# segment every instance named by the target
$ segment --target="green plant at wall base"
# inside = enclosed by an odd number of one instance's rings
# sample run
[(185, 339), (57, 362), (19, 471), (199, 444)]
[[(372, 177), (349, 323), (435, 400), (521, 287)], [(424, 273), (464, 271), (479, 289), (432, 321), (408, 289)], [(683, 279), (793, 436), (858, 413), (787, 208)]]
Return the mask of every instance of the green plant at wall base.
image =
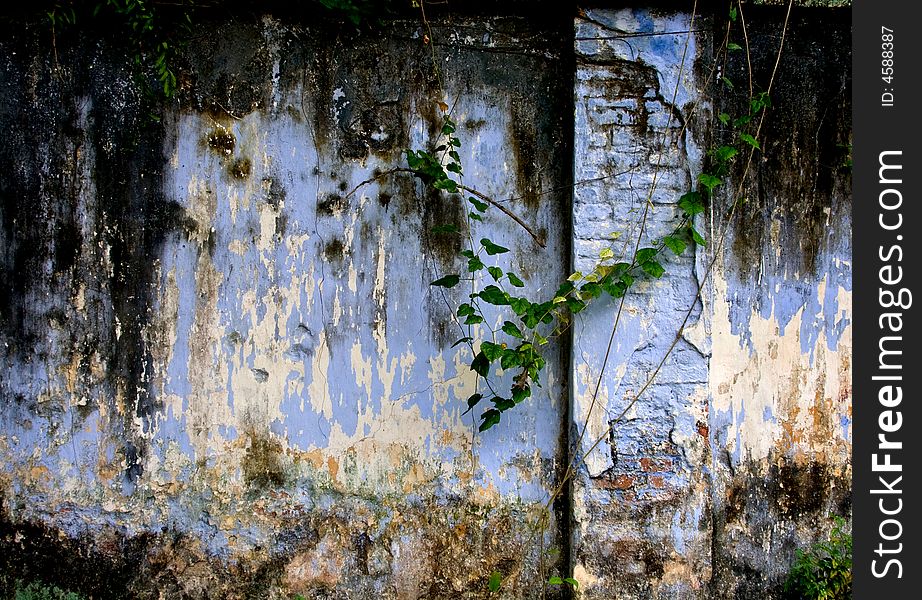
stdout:
[(488, 580), (488, 588), (490, 592), (495, 593), (501, 589), (502, 585), (502, 574), (498, 571), (493, 571), (490, 576)]
[(73, 592), (63, 590), (55, 586), (49, 585), (39, 582), (33, 582), (24, 587), (21, 582), (17, 582), (16, 590), (14, 594), (13, 600), (84, 600), (81, 596)]
[(816, 543), (806, 550), (799, 549), (785, 585), (785, 591), (793, 598), (800, 600), (843, 600), (852, 597), (852, 536), (846, 528), (847, 524), (841, 517), (836, 517), (828, 540)]
[(579, 591), (579, 582), (572, 577), (566, 577), (562, 578), (558, 576), (553, 576), (548, 579), (548, 584), (553, 585), (561, 586), (565, 584), (571, 587), (575, 591)]

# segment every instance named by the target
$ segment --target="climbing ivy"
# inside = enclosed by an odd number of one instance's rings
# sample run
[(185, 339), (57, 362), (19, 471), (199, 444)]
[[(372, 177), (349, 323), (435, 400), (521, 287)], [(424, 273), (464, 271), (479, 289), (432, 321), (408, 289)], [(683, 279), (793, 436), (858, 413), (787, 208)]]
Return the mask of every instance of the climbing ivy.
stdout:
[[(700, 175), (700, 189), (687, 191), (677, 202), (682, 212), (680, 221), (670, 233), (651, 245), (639, 248), (628, 260), (618, 260), (612, 247), (603, 249), (594, 268), (589, 273), (575, 272), (562, 282), (550, 298), (530, 299), (523, 294), (524, 283), (519, 275), (490, 263), (490, 258), (511, 251), (484, 236), (459, 253), (467, 263), (466, 272), (447, 274), (432, 282), (432, 287), (453, 288), (463, 281), (473, 284), (468, 299), (456, 307), (455, 318), (468, 332), (451, 346), (465, 344), (471, 347), (473, 357), (469, 366), (484, 382), (490, 393), (476, 392), (467, 399), (467, 413), (487, 399), (489, 407), (481, 413), (479, 430), (484, 431), (499, 423), (503, 414), (531, 396), (533, 386), (540, 386), (541, 373), (547, 363), (541, 349), (567, 328), (573, 315), (582, 311), (594, 300), (604, 295), (620, 299), (638, 280), (662, 277), (666, 271), (662, 263), (665, 249), (679, 256), (691, 245), (705, 245), (705, 238), (694, 227), (694, 217), (705, 210), (705, 201), (722, 181), (719, 175), (724, 173), (738, 150), (726, 145), (714, 153), (717, 170)], [(408, 168), (425, 184), (453, 195), (461, 191), (460, 177), (464, 174), (458, 152), (461, 142), (456, 135), (456, 124), (445, 114), (441, 131), (444, 141), (436, 147), (436, 153), (406, 150)], [(515, 371), (511, 387), (507, 392), (497, 393), (489, 378), (497, 366), (504, 371)], [(473, 231), (489, 204), (471, 195), (466, 198), (472, 208), (468, 214), (472, 231), (468, 238), (477, 239)], [(497, 331), (488, 325), (484, 311), (486, 305), (505, 309), (508, 313)], [(433, 233), (444, 235), (461, 235), (455, 225), (441, 225)], [(488, 327), (488, 333), (477, 346), (472, 326)]]
[[(621, 298), (639, 281), (664, 277), (668, 254), (680, 256), (690, 248), (707, 246), (704, 235), (694, 227), (696, 216), (703, 213), (719, 187), (725, 184), (733, 163), (745, 147), (761, 150), (753, 124), (757, 116), (771, 105), (767, 91), (751, 95), (748, 112), (734, 117), (722, 112), (717, 116), (729, 141), (708, 152), (707, 168), (697, 177), (697, 185), (678, 197), (679, 221), (669, 233), (643, 247), (638, 243), (630, 256), (617, 256), (613, 247), (602, 248), (595, 266), (588, 272), (574, 272), (562, 282), (551, 297), (531, 299), (523, 293), (524, 283), (518, 274), (504, 271), (489, 259), (511, 251), (486, 237), (477, 237), (474, 232), (484, 213), (496, 203), (477, 191), (462, 185), (463, 169), (458, 151), (462, 144), (447, 106), (440, 102), (442, 125), (434, 152), (406, 149), (407, 168), (425, 185), (438, 191), (466, 198), (469, 205), (469, 245), (459, 253), (466, 263), (465, 271), (445, 274), (430, 283), (433, 287), (454, 288), (463, 282), (472, 285), (468, 298), (455, 308), (454, 317), (465, 333), (451, 347), (466, 344), (472, 351), (470, 368), (484, 385), (466, 399), (467, 412), (486, 404), (480, 415), (479, 431), (483, 432), (500, 422), (505, 413), (531, 396), (534, 387), (540, 387), (541, 374), (547, 362), (541, 351), (551, 340), (564, 332), (574, 316), (600, 297)], [(515, 372), (509, 390), (498, 391), (490, 379), (497, 369)], [(506, 311), (500, 327), (494, 330), (483, 311), (488, 305)], [(444, 224), (432, 230), (437, 235), (463, 235), (456, 225)], [(728, 41), (725, 48), (728, 52), (741, 50), (742, 46)], [(473, 327), (486, 328), (479, 337)], [(732, 89), (732, 82), (724, 76), (724, 83)], [(735, 21), (735, 8), (729, 17)]]
[[(430, 284), (437, 287), (452, 288), (464, 280), (472, 283), (472, 290), (467, 301), (457, 307), (455, 315), (461, 324), (468, 327), (468, 334), (457, 340), (452, 347), (465, 343), (471, 347), (473, 357), (469, 366), (484, 381), (488, 394), (476, 392), (467, 399), (467, 413), (487, 398), (490, 406), (480, 414), (479, 431), (484, 431), (499, 423), (503, 414), (531, 396), (533, 386), (540, 386), (540, 377), (546, 362), (541, 349), (567, 328), (573, 315), (582, 311), (594, 300), (604, 295), (620, 299), (639, 279), (663, 277), (665, 270), (661, 262), (664, 249), (680, 255), (692, 244), (705, 245), (704, 237), (693, 227), (694, 216), (705, 210), (704, 201), (721, 181), (716, 175), (701, 174), (702, 189), (690, 191), (678, 199), (682, 215), (679, 223), (670, 233), (649, 246), (638, 248), (630, 260), (618, 260), (611, 246), (602, 250), (597, 263), (589, 273), (575, 272), (561, 283), (551, 298), (531, 299), (523, 295), (524, 281), (514, 272), (504, 273), (500, 266), (483, 261), (510, 250), (485, 237), (459, 253), (467, 262), (467, 273), (448, 273)], [(406, 155), (409, 169), (428, 186), (451, 193), (458, 193), (460, 184), (451, 174), (462, 177), (463, 171), (457, 149), (462, 144), (455, 134), (455, 124), (447, 114), (443, 118), (442, 134), (446, 141), (437, 146), (435, 155), (422, 151), (407, 150)], [(504, 371), (515, 370), (511, 389), (499, 394), (489, 380), (491, 372), (497, 366)], [(487, 325), (483, 305), (507, 308), (507, 315), (498, 331)], [(472, 195), (466, 199), (474, 208), (468, 213), (472, 228), (490, 206)], [(487, 326), (491, 340), (482, 339), (477, 347), (471, 326)], [(461, 234), (455, 226), (444, 225), (436, 228), (435, 233), (447, 235)], [(736, 153), (723, 152), (721, 166)]]

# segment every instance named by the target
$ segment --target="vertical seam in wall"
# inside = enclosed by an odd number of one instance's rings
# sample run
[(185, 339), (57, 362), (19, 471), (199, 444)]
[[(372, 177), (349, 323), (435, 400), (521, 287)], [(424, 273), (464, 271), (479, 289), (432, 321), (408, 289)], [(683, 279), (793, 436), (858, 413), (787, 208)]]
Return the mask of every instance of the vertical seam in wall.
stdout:
[[(569, 176), (564, 197), (566, 202), (566, 231), (569, 241), (564, 259), (568, 271), (572, 271), (575, 239), (573, 218), (575, 171), (576, 164), (575, 155), (576, 136), (575, 125), (576, 90), (576, 50), (575, 43), (577, 3), (572, 3), (568, 18), (567, 34), (561, 36), (567, 42), (566, 50), (561, 57), (566, 59), (565, 68), (569, 88), (562, 126), (569, 130), (569, 146), (568, 151), (569, 163), (564, 170)], [(566, 354), (562, 358), (561, 363), (567, 365), (567, 396), (562, 416), (561, 441), (562, 447), (560, 451), (563, 461), (561, 476), (567, 472), (569, 464), (573, 457), (571, 430), (572, 417), (574, 413), (574, 386), (572, 381), (574, 373), (574, 334), (571, 326), (561, 352)], [(575, 519), (574, 508), (574, 486), (572, 477), (566, 482), (560, 509), (563, 517), (560, 521), (560, 536), (563, 541), (562, 560), (566, 565), (567, 573), (572, 576), (575, 565), (573, 560), (574, 554), (573, 523)], [(564, 598), (572, 598), (572, 590), (568, 587), (564, 587)]]

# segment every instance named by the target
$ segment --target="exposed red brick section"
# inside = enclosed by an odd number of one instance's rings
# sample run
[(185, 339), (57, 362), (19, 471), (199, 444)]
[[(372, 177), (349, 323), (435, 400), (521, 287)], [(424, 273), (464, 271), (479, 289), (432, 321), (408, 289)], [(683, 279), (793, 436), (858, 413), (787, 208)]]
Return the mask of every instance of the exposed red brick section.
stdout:
[(598, 479), (597, 482), (598, 487), (605, 489), (622, 490), (627, 490), (633, 487), (636, 479), (630, 475), (622, 474), (617, 476), (613, 479)]
[(706, 439), (708, 439), (709, 429), (707, 425), (701, 421), (697, 421), (696, 424), (697, 431), (700, 435)]
[(672, 468), (673, 464), (672, 460), (667, 458), (657, 459), (647, 457), (639, 459), (640, 467), (643, 472), (661, 472), (670, 470)]

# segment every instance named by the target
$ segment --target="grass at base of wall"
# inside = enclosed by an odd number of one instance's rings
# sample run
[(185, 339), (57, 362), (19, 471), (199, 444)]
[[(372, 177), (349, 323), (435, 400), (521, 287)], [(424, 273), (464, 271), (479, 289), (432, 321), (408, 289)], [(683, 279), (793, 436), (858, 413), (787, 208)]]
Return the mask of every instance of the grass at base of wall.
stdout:
[(16, 581), (14, 594), (12, 600), (85, 600), (82, 596), (73, 592), (63, 590), (55, 586), (36, 581), (32, 582), (27, 585), (21, 581)]

